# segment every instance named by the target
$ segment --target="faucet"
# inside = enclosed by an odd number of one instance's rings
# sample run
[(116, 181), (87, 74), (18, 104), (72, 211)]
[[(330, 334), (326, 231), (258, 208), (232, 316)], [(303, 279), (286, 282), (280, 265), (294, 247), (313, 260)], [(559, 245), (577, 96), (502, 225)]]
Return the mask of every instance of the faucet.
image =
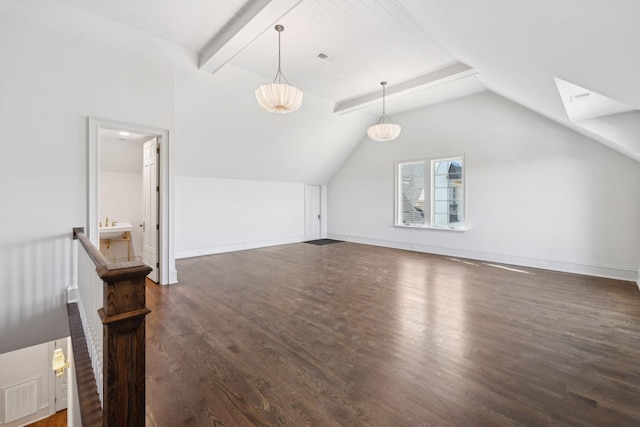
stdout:
[(105, 227), (108, 227), (109, 225), (109, 219), (107, 215), (105, 223)]

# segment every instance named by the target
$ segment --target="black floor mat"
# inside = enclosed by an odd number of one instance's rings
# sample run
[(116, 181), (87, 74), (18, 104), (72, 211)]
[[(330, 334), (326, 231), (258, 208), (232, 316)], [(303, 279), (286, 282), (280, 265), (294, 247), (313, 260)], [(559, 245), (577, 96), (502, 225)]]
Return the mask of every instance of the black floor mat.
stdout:
[(319, 239), (317, 240), (313, 240), (304, 242), (302, 243), (306, 243), (316, 245), (325, 245), (329, 244), (343, 242), (339, 240), (329, 239)]

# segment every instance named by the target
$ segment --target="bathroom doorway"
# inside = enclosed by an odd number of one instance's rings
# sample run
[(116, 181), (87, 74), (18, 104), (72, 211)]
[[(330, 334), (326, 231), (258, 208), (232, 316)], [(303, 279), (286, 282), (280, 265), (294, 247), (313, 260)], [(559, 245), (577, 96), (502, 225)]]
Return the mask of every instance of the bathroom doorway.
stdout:
[(168, 156), (168, 132), (125, 123), (113, 122), (89, 118), (89, 206), (88, 235), (91, 240), (111, 262), (143, 261), (154, 269), (148, 277), (157, 283), (166, 284), (177, 282), (174, 257), (170, 256), (168, 246), (170, 225), (168, 220), (169, 202), (168, 158), (163, 160), (163, 153)]
[(99, 169), (98, 182), (98, 207), (99, 249), (108, 260), (113, 263), (133, 261), (143, 261), (154, 269), (148, 277), (158, 283), (157, 236), (158, 232), (157, 161), (157, 136), (152, 134), (100, 128), (98, 132)]

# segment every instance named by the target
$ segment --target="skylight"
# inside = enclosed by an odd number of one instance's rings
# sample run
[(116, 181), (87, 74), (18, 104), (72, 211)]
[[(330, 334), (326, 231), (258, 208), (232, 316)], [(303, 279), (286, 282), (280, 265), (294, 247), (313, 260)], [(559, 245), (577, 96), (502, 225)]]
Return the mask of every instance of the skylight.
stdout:
[(632, 107), (583, 87), (555, 78), (555, 82), (569, 119), (575, 125), (608, 142), (617, 149), (629, 154), (636, 158), (640, 155), (640, 111)]
[(634, 111), (634, 108), (580, 86), (568, 82), (555, 77), (555, 82), (569, 119), (574, 122), (627, 112)]

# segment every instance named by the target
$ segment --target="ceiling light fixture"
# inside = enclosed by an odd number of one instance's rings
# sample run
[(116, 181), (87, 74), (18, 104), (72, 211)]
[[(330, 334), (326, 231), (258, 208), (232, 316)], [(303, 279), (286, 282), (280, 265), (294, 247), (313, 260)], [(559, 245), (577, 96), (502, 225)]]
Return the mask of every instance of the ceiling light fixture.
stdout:
[[(401, 131), (401, 126), (393, 123), (388, 115), (386, 115), (385, 108), (385, 89), (387, 82), (383, 81), (381, 83), (383, 90), (383, 109), (381, 117), (376, 124), (368, 128), (367, 133), (369, 137), (374, 141), (390, 141), (396, 139), (399, 135)], [(388, 123), (384, 120), (388, 120)]]
[(281, 71), (281, 50), (280, 46), (281, 34), (284, 29), (283, 25), (275, 25), (275, 30), (278, 31), (278, 68), (273, 83), (263, 85), (256, 89), (255, 93), (259, 106), (267, 111), (277, 113), (287, 113), (295, 111), (302, 105), (303, 99), (303, 93), (295, 87), (291, 86)]

